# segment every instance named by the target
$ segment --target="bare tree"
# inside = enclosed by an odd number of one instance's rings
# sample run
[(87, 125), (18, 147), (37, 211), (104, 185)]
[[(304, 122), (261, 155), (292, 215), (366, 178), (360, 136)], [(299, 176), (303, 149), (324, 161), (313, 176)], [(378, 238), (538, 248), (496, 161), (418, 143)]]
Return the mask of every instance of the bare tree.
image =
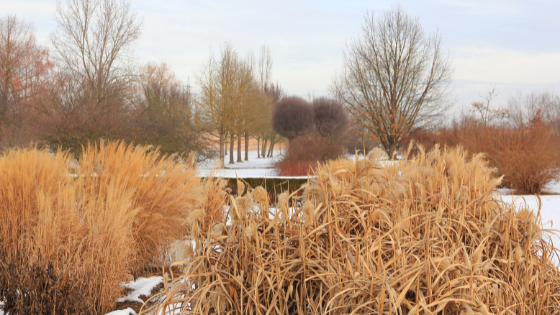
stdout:
[(515, 96), (511, 97), (507, 102), (508, 106), (508, 116), (516, 128), (521, 128), (529, 123), (530, 119), (540, 110), (543, 121), (547, 123), (554, 123), (556, 128), (559, 129), (560, 125), (560, 96), (552, 91), (545, 91), (539, 92), (532, 92), (524, 95), (520, 92)]
[(187, 155), (193, 151), (197, 152), (197, 156), (205, 157), (206, 153), (202, 144), (200, 133), (192, 120), (191, 96), (188, 90), (184, 89), (181, 81), (177, 79), (173, 71), (164, 63), (154, 63), (150, 62), (140, 68), (140, 74), (135, 85), (134, 93), (130, 96), (133, 107), (132, 116), (134, 131), (130, 136), (136, 143), (158, 146), (161, 152), (167, 154), (177, 153)]
[[(261, 103), (262, 112), (265, 113), (262, 121), (266, 123), (261, 125), (262, 128), (259, 128), (256, 135), (257, 143), (257, 158), (265, 157), (266, 144), (269, 140), (271, 144), (270, 152), (272, 153), (276, 136), (275, 131), (270, 127), (272, 108), (270, 107), (275, 105), (274, 99), (272, 103), (268, 101)], [(268, 95), (272, 97), (268, 92), (271, 78), (273, 61), (269, 47), (265, 45), (262, 45), (258, 61), (257, 74), (259, 81), (261, 90)], [(260, 144), (261, 138), (263, 141), (262, 151)]]
[(0, 147), (7, 147), (22, 144), (33, 137), (30, 126), (33, 106), (43, 89), (53, 68), (53, 64), (49, 59), (48, 50), (36, 43), (33, 25), (17, 18), (14, 14), (0, 18)]
[(142, 20), (132, 10), (129, 2), (122, 0), (67, 0), (66, 7), (58, 2), (55, 17), (58, 28), (51, 36), (51, 41), (57, 53), (57, 59), (61, 65), (77, 79), (85, 82), (91, 92), (97, 106), (110, 106), (108, 100), (115, 96), (121, 95), (130, 78), (130, 72), (127, 66), (132, 57), (131, 44), (138, 39), (141, 33)]
[(219, 141), (220, 158), (225, 157), (224, 146), (226, 139), (226, 135), (229, 135), (229, 163), (234, 164), (234, 156), (233, 156), (235, 140), (238, 139), (238, 161), (241, 161), (240, 137), (250, 130), (250, 124), (253, 120), (247, 116), (255, 112), (250, 109), (254, 104), (256, 94), (259, 90), (254, 74), (253, 64), (250, 59), (243, 61), (231, 44), (226, 44), (221, 51), (218, 58), (211, 54), (202, 71), (197, 77), (201, 92), (196, 101), (201, 110), (199, 121), (213, 137)]
[(395, 153), (401, 140), (413, 127), (442, 114), (447, 107), (445, 98), (451, 72), (450, 59), (442, 50), (441, 38), (438, 33), (427, 36), (422, 28), (418, 18), (409, 17), (399, 6), (375, 19), (373, 14), (366, 14), (361, 36), (349, 42), (345, 53), (343, 71), (334, 81), (331, 92), (348, 107), (350, 113), (356, 121), (379, 139), (390, 156)]
[(502, 120), (508, 116), (508, 110), (501, 108), (492, 108), (491, 105), (492, 101), (497, 95), (494, 86), (485, 94), (480, 94), (482, 101), (476, 101), (471, 103), (471, 107), (470, 111), (475, 115), (475, 119), (481, 122), (483, 126), (487, 126), (498, 121)]

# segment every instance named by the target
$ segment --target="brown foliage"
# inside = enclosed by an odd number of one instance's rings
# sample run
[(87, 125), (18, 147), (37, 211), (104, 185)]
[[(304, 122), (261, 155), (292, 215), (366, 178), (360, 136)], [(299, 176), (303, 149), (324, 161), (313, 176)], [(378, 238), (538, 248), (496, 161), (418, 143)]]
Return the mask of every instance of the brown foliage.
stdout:
[(291, 97), (285, 97), (282, 99), (275, 105), (272, 117), (272, 127), (278, 134), (291, 140), (304, 135), (310, 132), (314, 129), (314, 119), (313, 108), (311, 104), (299, 97), (293, 96)]
[(329, 162), (318, 169), (318, 176), (311, 179), (304, 189), (304, 200), (282, 193), (274, 210), (268, 207), (268, 200), (255, 190), (232, 201), (230, 213), (231, 223), (224, 221), (206, 229), (198, 229), (184, 245), (190, 249), (176, 265), (184, 267), (182, 274), (175, 277), (165, 291), (152, 297), (153, 307), (147, 307), (139, 314), (267, 314), (469, 314), (556, 314), (560, 303), (560, 275), (552, 259), (558, 252), (540, 225), (540, 215), (525, 208), (517, 209), (492, 193), (500, 182), (479, 154), (469, 160), (465, 152), (457, 148), (448, 150), (435, 149), (427, 154), (422, 151), (408, 162), (383, 166), (376, 160), (384, 154), (375, 151), (365, 160)]

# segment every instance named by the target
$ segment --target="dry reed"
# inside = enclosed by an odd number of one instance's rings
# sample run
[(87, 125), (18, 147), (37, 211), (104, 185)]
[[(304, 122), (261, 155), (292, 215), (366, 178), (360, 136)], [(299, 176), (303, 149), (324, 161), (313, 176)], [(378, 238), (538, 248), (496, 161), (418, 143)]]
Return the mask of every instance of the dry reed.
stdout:
[(174, 264), (184, 266), (184, 273), (173, 278), (162, 293), (151, 297), (156, 305), (142, 310), (141, 314), (457, 314), (558, 314), (560, 307), (560, 275), (551, 258), (558, 252), (550, 240), (548, 230), (542, 229), (540, 214), (502, 202), (494, 190), (502, 180), (493, 176), (494, 172), (478, 154), (468, 160), (465, 152), (459, 148), (441, 150), (437, 147), (427, 154), (419, 147), (419, 153), (409, 160), (395, 165), (381, 166), (377, 159), (383, 152), (372, 152), (367, 159), (353, 161), (339, 160), (323, 164), (304, 188), (304, 199), (300, 200), (293, 195), (281, 197), (277, 210), (268, 208), (268, 200), (258, 200), (256, 190), (247, 195), (253, 202), (231, 200), (230, 223), (220, 222), (220, 229), (196, 229), (188, 241), (189, 253), (183, 260)]

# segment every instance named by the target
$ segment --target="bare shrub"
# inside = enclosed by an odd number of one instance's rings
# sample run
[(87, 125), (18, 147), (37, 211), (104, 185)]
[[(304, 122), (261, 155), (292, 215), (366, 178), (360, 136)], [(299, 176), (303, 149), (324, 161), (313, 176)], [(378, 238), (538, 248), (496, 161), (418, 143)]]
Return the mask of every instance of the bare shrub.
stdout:
[(344, 135), (348, 126), (348, 118), (346, 110), (340, 102), (336, 100), (323, 97), (313, 99), (313, 108), (315, 129), (316, 133), (325, 138), (340, 140)]
[(183, 273), (174, 277), (167, 290), (152, 297), (153, 306), (144, 308), (139, 314), (237, 314), (246, 313), (305, 314), (485, 314), (512, 313), (556, 314), (559, 307), (560, 276), (552, 259), (558, 251), (553, 245), (548, 231), (541, 229), (539, 213), (507, 203), (493, 193), (502, 180), (494, 177), (492, 168), (478, 154), (468, 160), (466, 152), (458, 148), (441, 151), (437, 148), (428, 153), (422, 151), (408, 162), (383, 166), (377, 161), (379, 150), (368, 154), (368, 159), (332, 161), (319, 167), (317, 176), (309, 180), (304, 190), (304, 200), (282, 192), (274, 209), (268, 207), (268, 202), (249, 193), (232, 201), (231, 220), (204, 230), (200, 228), (186, 244), (195, 243), (194, 250), (176, 265), (184, 267)]
[(275, 165), (279, 175), (286, 176), (305, 176), (316, 167), (317, 162), (323, 162), (331, 159), (335, 159), (343, 155), (344, 151), (344, 147), (329, 140), (315, 135), (311, 135), (297, 138), (292, 141), (284, 158)]
[(294, 96), (290, 97), (286, 97), (282, 99), (275, 105), (272, 118), (272, 128), (280, 135), (291, 140), (304, 135), (310, 132), (314, 129), (314, 120), (313, 107), (306, 101), (299, 97)]
[(526, 127), (518, 128), (511, 128), (506, 125), (485, 125), (477, 120), (465, 119), (455, 123), (451, 128), (445, 128), (431, 134), (433, 138), (428, 141), (422, 141), (423, 144), (430, 145), (437, 143), (451, 147), (460, 145), (473, 154), (484, 153), (491, 166), (495, 167), (498, 174), (504, 175), (503, 186), (517, 190), (520, 193), (534, 194), (541, 193), (546, 185), (558, 179), (558, 171), (560, 167), (560, 139), (554, 130), (554, 125), (550, 123), (545, 123), (538, 112)]

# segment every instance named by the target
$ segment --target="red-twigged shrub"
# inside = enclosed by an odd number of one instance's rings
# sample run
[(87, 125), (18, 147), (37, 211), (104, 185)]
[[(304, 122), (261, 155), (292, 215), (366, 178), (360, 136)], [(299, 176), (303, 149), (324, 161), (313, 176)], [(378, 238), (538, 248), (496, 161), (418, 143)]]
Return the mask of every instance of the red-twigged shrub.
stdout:
[(317, 166), (317, 162), (307, 161), (299, 161), (288, 159), (283, 159), (276, 164), (277, 171), (279, 176), (305, 176), (311, 173), (315, 170)]
[(276, 165), (279, 175), (284, 176), (304, 176), (309, 174), (311, 167), (315, 168), (318, 162), (323, 162), (330, 159), (335, 159), (343, 155), (344, 151), (344, 147), (319, 136), (302, 137), (293, 139), (288, 149), (287, 155)]
[(546, 184), (558, 179), (558, 171), (560, 167), (560, 140), (554, 131), (552, 127), (542, 124), (532, 124), (529, 128), (518, 130), (510, 130), (502, 129), (495, 133), (490, 139), (493, 140), (487, 147), (488, 155), (490, 160), (497, 168), (499, 173), (504, 175), (504, 185), (517, 190), (521, 193), (536, 194), (541, 192)]

